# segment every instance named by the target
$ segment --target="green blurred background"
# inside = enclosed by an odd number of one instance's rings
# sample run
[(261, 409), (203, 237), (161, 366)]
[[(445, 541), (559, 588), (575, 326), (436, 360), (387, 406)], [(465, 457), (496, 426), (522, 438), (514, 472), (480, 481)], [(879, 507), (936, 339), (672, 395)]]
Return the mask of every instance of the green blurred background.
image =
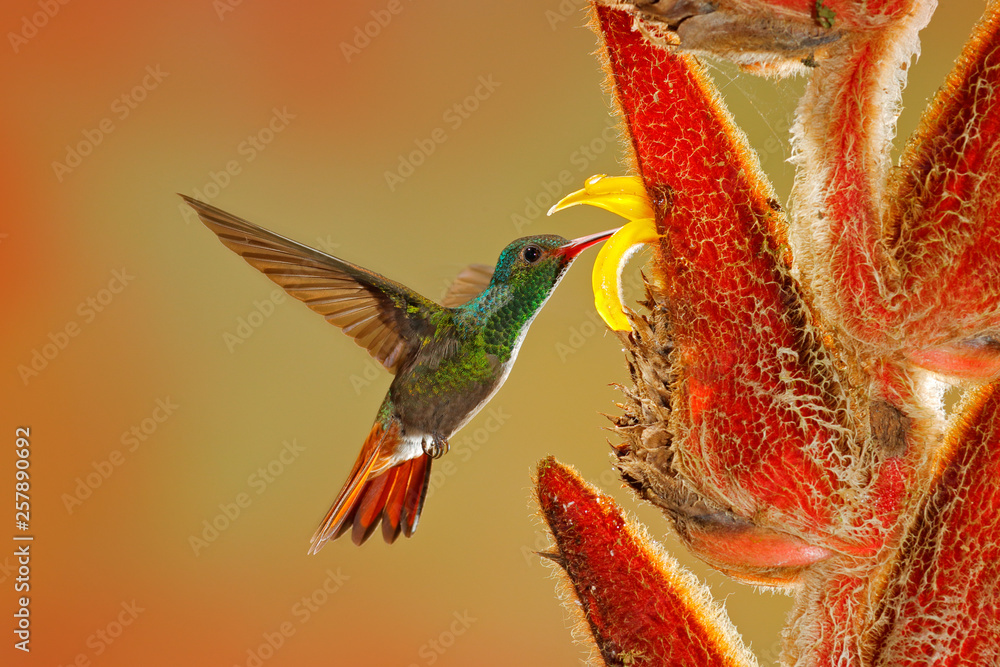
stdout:
[[(610, 492), (707, 583), (764, 664), (773, 664), (789, 599), (732, 583), (685, 556), (657, 511), (636, 502), (611, 473), (602, 412), (614, 413), (618, 394), (609, 384), (626, 378), (620, 346), (597, 325), (589, 289), (591, 251), (570, 274), (536, 322), (506, 385), (488, 408), (453, 441), (452, 474), (437, 474), (418, 534), (389, 548), (376, 538), (360, 549), (343, 540), (308, 558), (308, 540), (351, 466), (390, 380), (354, 343), (293, 300), (267, 305), (275, 287), (182, 213), (175, 191), (192, 194), (284, 234), (377, 270), (434, 298), (467, 262), (492, 263), (506, 242), (529, 233), (587, 234), (618, 224), (608, 213), (578, 209), (547, 219), (539, 212), (594, 173), (621, 173), (622, 151), (609, 137), (609, 106), (580, 2), (433, 3), (410, 0), (278, 4), (243, 0), (69, 3), (15, 0), (0, 9), (7, 44), (0, 66), (5, 102), (0, 108), (5, 218), (0, 226), (0, 283), (4, 299), (2, 411), (8, 446), (0, 488), (13, 488), (15, 426), (30, 426), (32, 437), (32, 653), (12, 650), (13, 546), (0, 551), (5, 664), (85, 665), (574, 665), (588, 654), (572, 637), (550, 573), (531, 552), (547, 544), (531, 496), (533, 467), (552, 453)], [(730, 66), (712, 65), (716, 80), (784, 199), (791, 185), (787, 131), (802, 80), (772, 82), (743, 78)], [(924, 55), (912, 70), (899, 135), (907, 137), (984, 6), (977, 0), (952, 0), (924, 34)], [(419, 167), (399, 173), (401, 158), (422, 149)], [(229, 520), (239, 493), (250, 503)]]

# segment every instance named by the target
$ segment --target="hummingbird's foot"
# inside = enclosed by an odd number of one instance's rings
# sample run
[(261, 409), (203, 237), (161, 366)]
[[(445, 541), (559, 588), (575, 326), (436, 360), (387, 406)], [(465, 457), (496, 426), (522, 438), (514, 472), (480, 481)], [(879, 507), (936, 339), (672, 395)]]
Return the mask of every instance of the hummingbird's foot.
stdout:
[(642, 245), (656, 241), (659, 237), (655, 227), (655, 215), (642, 181), (639, 177), (611, 177), (596, 175), (585, 180), (584, 189), (572, 193), (558, 202), (549, 210), (549, 214), (580, 204), (587, 204), (608, 210), (631, 220), (604, 244), (595, 263), (593, 273), (593, 287), (596, 309), (611, 329), (618, 331), (627, 331), (631, 329), (623, 309), (623, 296), (620, 283), (621, 270), (635, 250)]
[(450, 447), (448, 440), (434, 433), (433, 435), (424, 437), (422, 441), (422, 447), (425, 454), (433, 459), (439, 458), (448, 452)]

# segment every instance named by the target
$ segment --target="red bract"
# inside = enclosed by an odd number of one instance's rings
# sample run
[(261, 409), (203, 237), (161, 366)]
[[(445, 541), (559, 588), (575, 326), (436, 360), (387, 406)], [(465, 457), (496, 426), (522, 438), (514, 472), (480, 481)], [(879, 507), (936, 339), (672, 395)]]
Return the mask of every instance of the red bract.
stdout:
[(602, 657), (610, 664), (653, 664), (669, 662), (674, 665), (751, 665), (753, 660), (719, 607), (712, 601), (706, 589), (672, 559), (650, 543), (643, 530), (626, 520), (610, 498), (585, 482), (572, 470), (550, 458), (540, 463), (538, 471), (539, 503), (549, 527), (558, 538), (559, 552), (549, 555), (569, 573), (575, 592)]
[[(645, 314), (632, 318), (634, 331), (624, 337), (633, 378), (617, 426), (619, 467), (630, 486), (666, 511), (686, 545), (709, 564), (744, 581), (791, 588), (798, 599), (785, 634), (785, 665), (979, 665), (1000, 662), (1000, 552), (999, 432), (1000, 404), (990, 383), (1000, 374), (1000, 159), (996, 143), (1000, 112), (1000, 22), (995, 1), (905, 150), (899, 168), (890, 165), (889, 146), (905, 72), (935, 3), (928, 0), (844, 2), (662, 0), (594, 9), (609, 76), (660, 235)], [(539, 476), (539, 494), (563, 564), (580, 595), (604, 658), (615, 664), (678, 664), (673, 654), (693, 665), (721, 665), (722, 645), (698, 658), (673, 631), (634, 619), (648, 594), (655, 618), (692, 617), (712, 624), (703, 594), (677, 589), (670, 573), (655, 574), (653, 551), (604, 501), (582, 492), (547, 462)], [(811, 70), (793, 132), (797, 169), (789, 216), (784, 213), (751, 151), (690, 48), (734, 59), (753, 71)], [(949, 383), (967, 394), (950, 419), (945, 417), (941, 396)], [(606, 553), (620, 531), (623, 555), (610, 567)], [(567, 501), (584, 513), (567, 518)]]

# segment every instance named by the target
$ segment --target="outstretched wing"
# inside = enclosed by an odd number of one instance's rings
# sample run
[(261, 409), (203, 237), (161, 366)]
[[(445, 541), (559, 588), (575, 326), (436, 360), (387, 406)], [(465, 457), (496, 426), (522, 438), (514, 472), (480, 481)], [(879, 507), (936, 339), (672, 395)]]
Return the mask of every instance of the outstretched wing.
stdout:
[(180, 195), (197, 213), (204, 224), (218, 236), (221, 242), (288, 292), (352, 337), (391, 372), (395, 373), (399, 366), (415, 352), (421, 336), (429, 334), (432, 326), (426, 317), (442, 307), (404, 286), (373, 272), (276, 234), (203, 202)]
[(461, 271), (449, 288), (441, 303), (445, 307), (452, 308), (457, 307), (469, 302), (485, 290), (490, 284), (493, 274), (493, 267), (481, 264), (471, 264)]

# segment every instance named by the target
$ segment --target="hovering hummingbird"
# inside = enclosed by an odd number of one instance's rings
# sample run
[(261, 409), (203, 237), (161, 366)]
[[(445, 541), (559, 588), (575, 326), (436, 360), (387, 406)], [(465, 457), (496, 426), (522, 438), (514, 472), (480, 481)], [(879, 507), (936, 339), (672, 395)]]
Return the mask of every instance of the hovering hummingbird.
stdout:
[(494, 270), (484, 265), (471, 265), (461, 272), (440, 305), (379, 274), (281, 236), (200, 201), (181, 195), (223, 244), (351, 337), (395, 376), (347, 480), (312, 540), (309, 553), (315, 553), (327, 542), (350, 530), (353, 541), (359, 545), (369, 538), (381, 520), (384, 540), (392, 544), (401, 532), (408, 537), (415, 531), (424, 501), (433, 460), (448, 452), (450, 437), (478, 413), (502, 385), (510, 371), (529, 326), (575, 258), (588, 247), (610, 237), (615, 230), (571, 240), (550, 234), (517, 239), (503, 250)]

